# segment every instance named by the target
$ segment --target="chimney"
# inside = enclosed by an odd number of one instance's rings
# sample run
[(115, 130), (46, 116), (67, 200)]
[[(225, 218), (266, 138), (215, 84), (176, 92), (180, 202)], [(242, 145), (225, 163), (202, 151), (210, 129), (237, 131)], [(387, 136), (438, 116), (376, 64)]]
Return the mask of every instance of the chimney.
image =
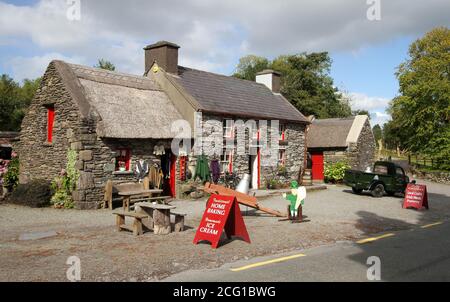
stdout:
[(278, 72), (273, 70), (268, 69), (263, 71), (256, 74), (256, 82), (262, 84), (263, 84), (269, 88), (272, 92), (276, 93), (280, 93), (281, 87), (281, 73)]
[(145, 52), (145, 72), (148, 72), (151, 67), (155, 61), (159, 66), (169, 73), (178, 74), (178, 49), (181, 47), (176, 44), (170, 42), (164, 41), (160, 41), (154, 44), (149, 45), (144, 48)]

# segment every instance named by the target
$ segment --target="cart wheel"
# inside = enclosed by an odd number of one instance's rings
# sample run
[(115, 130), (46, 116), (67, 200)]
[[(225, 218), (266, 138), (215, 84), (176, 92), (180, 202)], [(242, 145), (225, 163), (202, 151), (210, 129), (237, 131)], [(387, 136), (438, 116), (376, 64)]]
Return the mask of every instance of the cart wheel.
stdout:
[(373, 197), (378, 198), (384, 197), (383, 196), (385, 192), (383, 184), (377, 184), (371, 192)]

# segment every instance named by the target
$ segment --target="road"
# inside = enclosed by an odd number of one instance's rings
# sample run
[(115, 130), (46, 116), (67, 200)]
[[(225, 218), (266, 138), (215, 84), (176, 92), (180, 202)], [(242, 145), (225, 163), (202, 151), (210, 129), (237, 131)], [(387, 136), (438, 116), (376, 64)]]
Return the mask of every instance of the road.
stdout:
[(380, 271), (381, 281), (450, 281), (450, 221), (440, 221), (435, 223), (419, 226), (406, 230), (381, 234), (355, 242), (339, 242), (333, 245), (297, 251), (289, 254), (273, 255), (269, 257), (256, 258), (225, 265), (219, 269), (196, 271), (186, 271), (163, 280), (164, 281), (197, 281), (201, 282), (218, 281), (241, 282), (258, 282), (271, 281), (282, 282), (299, 281), (368, 281), (367, 272), (370, 265), (366, 264), (369, 257), (374, 256), (379, 257), (381, 264)]

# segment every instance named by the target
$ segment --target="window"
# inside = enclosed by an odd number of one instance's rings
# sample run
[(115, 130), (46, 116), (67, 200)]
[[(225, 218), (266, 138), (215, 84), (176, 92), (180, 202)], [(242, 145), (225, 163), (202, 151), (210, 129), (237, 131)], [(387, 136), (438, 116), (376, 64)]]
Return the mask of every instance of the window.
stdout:
[(280, 123), (279, 128), (280, 141), (285, 141), (286, 137), (285, 132), (286, 134), (286, 126), (281, 124)]
[(224, 150), (223, 154), (221, 156), (221, 171), (223, 172), (227, 172), (232, 173), (233, 169), (233, 158), (234, 150)]
[(47, 141), (48, 143), (52, 143), (53, 141), (53, 128), (54, 124), (55, 112), (54, 106), (48, 106), (47, 109)]
[(374, 167), (374, 173), (376, 174), (387, 175), (388, 173), (388, 168), (385, 166), (384, 166), (379, 165)]
[(131, 156), (131, 152), (130, 149), (121, 148), (123, 149), (117, 149), (117, 154), (116, 158), (115, 169), (117, 171), (130, 171)]
[(286, 162), (286, 150), (282, 149), (279, 150), (278, 161), (278, 166), (285, 166)]
[(231, 120), (225, 120), (223, 121), (224, 137), (227, 138), (233, 138), (234, 136), (234, 128), (233, 121)]
[(402, 168), (398, 167), (396, 169), (396, 174), (400, 176), (404, 176), (404, 172)]

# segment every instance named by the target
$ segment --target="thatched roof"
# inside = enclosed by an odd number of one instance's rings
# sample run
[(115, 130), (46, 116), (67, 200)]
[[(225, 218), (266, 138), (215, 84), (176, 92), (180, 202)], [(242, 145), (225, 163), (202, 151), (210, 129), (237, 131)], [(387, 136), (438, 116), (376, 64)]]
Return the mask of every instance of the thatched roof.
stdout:
[(291, 103), (280, 94), (275, 94), (264, 85), (256, 82), (239, 79), (234, 77), (217, 74), (179, 66), (177, 75), (168, 74), (191, 95), (198, 102), (200, 106), (197, 110), (213, 113), (232, 115), (240, 117), (246, 117), (262, 119), (269, 119), (284, 120), (296, 123), (310, 123)]
[(171, 128), (172, 122), (183, 118), (166, 94), (161, 89), (156, 82), (146, 77), (131, 75), (78, 65), (64, 63), (59, 61), (59, 64), (72, 72), (78, 82), (74, 89), (81, 90), (83, 95), (78, 98), (84, 98), (83, 102), (87, 102), (86, 106), (95, 111), (99, 115), (100, 121), (98, 125), (97, 132), (100, 137), (117, 138), (132, 138), (141, 139), (148, 138), (161, 139), (174, 137)]
[(344, 148), (348, 146), (347, 138), (354, 122), (355, 116), (350, 118), (343, 118), (315, 120), (312, 123), (308, 132), (307, 142), (308, 148)]

